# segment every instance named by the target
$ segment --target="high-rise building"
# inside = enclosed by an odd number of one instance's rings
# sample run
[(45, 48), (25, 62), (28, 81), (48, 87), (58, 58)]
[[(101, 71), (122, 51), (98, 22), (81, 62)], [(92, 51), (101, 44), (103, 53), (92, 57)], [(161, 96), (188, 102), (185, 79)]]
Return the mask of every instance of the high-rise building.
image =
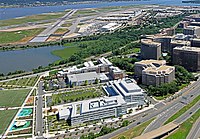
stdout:
[(141, 58), (144, 59), (153, 59), (158, 60), (161, 56), (161, 43), (153, 41), (154, 40), (148, 39), (142, 39), (141, 42)]
[(173, 49), (176, 47), (189, 46), (191, 45), (190, 41), (176, 40), (172, 40), (170, 44), (170, 53), (173, 54)]
[(184, 46), (182, 47), (177, 47), (173, 49), (173, 64), (176, 65), (180, 65), (187, 69), (187, 70), (192, 71), (200, 71), (200, 48), (194, 47), (190, 47)]

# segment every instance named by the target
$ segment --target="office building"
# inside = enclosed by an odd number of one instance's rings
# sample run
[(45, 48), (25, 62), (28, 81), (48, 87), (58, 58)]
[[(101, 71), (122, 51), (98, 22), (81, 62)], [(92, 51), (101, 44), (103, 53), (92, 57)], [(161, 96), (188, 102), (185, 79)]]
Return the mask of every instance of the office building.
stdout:
[(91, 121), (105, 119), (103, 118), (118, 117), (127, 113), (128, 109), (138, 107), (138, 105), (144, 105), (145, 97), (144, 92), (140, 87), (136, 85), (135, 81), (131, 79), (121, 79), (123, 80), (113, 81), (109, 82), (106, 86), (103, 87), (104, 91), (108, 94), (108, 96), (99, 98), (97, 98), (81, 101), (70, 103), (67, 104), (58, 110), (58, 116), (60, 120), (62, 119), (67, 120), (71, 122), (71, 125), (76, 125)]
[(170, 44), (170, 53), (173, 54), (173, 49), (176, 47), (188, 46), (192, 46), (191, 45), (190, 41), (176, 40), (172, 40)]
[(170, 52), (170, 46), (171, 40), (174, 38), (171, 36), (163, 36), (159, 35), (161, 36), (155, 36), (153, 40), (156, 42), (162, 43), (161, 44), (161, 51), (164, 52)]
[(161, 56), (161, 43), (155, 42), (153, 40), (149, 39), (142, 39), (141, 42), (141, 58), (144, 59), (153, 59), (158, 60)]
[(195, 72), (198, 71), (200, 71), (200, 48), (194, 47), (189, 47), (186, 46), (182, 47), (177, 47), (173, 49), (173, 64), (176, 65), (180, 65), (187, 69), (187, 70)]
[(143, 70), (142, 73), (142, 84), (147, 85), (159, 86), (160, 85), (164, 83), (168, 83), (172, 82), (175, 78), (175, 67), (171, 66), (169, 66), (163, 65), (165, 66), (155, 67), (149, 67)]
[(147, 68), (150, 67), (156, 67), (154, 68), (159, 67), (163, 65), (166, 65), (166, 61), (164, 60), (141, 60), (143, 61), (135, 62), (134, 67), (134, 73), (136, 77), (141, 78), (142, 76), (142, 71)]
[(70, 85), (78, 86), (83, 85), (85, 85), (86, 81), (88, 84), (92, 84), (95, 83), (96, 79), (97, 80), (101, 82), (104, 82), (109, 81), (108, 77), (103, 73), (89, 72), (85, 72), (87, 73), (71, 74), (67, 75), (67, 83)]
[(110, 69), (109, 73), (111, 77), (115, 80), (121, 79), (125, 77), (125, 75), (123, 71), (117, 67), (111, 66)]
[(200, 27), (196, 26), (188, 26), (184, 28), (183, 33), (183, 34), (187, 35), (200, 36)]
[(195, 38), (191, 39), (191, 47), (200, 47), (200, 39), (198, 38)]

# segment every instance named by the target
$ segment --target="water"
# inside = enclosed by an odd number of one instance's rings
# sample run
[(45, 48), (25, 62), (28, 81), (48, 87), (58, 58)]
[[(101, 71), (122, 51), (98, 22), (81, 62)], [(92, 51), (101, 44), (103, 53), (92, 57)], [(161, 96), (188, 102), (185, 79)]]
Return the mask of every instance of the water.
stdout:
[(54, 12), (58, 12), (63, 11), (67, 9), (74, 9), (93, 8), (98, 8), (112, 6), (121, 6), (136, 5), (153, 4), (168, 5), (187, 6), (194, 6), (198, 4), (196, 4), (182, 3), (182, 0), (151, 0), (147, 1), (128, 1), (110, 2), (104, 2), (85, 4), (81, 4), (58, 6), (47, 6), (35, 7), (17, 8), (0, 8), (0, 20), (2, 20), (19, 17), (24, 16), (32, 15), (37, 14), (47, 13)]
[(21, 70), (30, 71), (34, 68), (36, 68), (39, 66), (47, 66), (48, 64), (60, 59), (60, 58), (56, 56), (51, 54), (51, 51), (60, 49), (64, 49), (66, 47), (58, 46), (50, 46), (52, 47), (47, 47), (33, 48), (21, 50), (11, 51), (0, 52), (0, 73), (4, 73), (5, 74), (9, 72), (13, 72), (17, 70)]
[[(59, 60), (59, 57), (57, 57), (51, 54), (51, 51), (59, 49), (63, 49), (63, 47), (59, 46), (54, 46), (50, 47), (34, 48), (24, 50), (10, 51), (4, 52), (0, 52), (0, 73), (4, 73), (13, 72), (17, 70), (21, 70), (30, 71), (34, 68), (36, 68), (41, 65), (46, 66), (50, 63), (55, 62), (53, 61)], [(66, 10), (67, 9), (73, 9), (94, 8), (98, 8), (112, 6), (121, 6), (149, 4), (169, 5), (184, 6), (194, 6), (199, 4), (194, 4), (182, 3), (182, 0), (151, 0), (149, 1), (130, 1), (108, 2), (104, 2), (85, 4), (68, 5), (62, 6), (45, 6), (37, 7), (15, 8), (0, 8), (0, 20), (8, 19), (13, 18), (24, 16), (53, 12), (57, 12)]]

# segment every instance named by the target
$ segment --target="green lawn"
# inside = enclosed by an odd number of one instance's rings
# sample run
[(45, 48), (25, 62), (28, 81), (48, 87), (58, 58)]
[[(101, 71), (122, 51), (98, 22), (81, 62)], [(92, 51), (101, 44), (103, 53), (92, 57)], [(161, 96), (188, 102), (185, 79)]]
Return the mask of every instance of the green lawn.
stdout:
[(97, 11), (92, 9), (86, 9), (82, 10), (79, 10), (75, 13), (71, 16), (73, 17), (82, 16), (87, 16), (97, 14)]
[(42, 28), (37, 28), (39, 29), (24, 30), (20, 31), (6, 32), (0, 32), (0, 44), (13, 43), (21, 42), (25, 42), (29, 41), (33, 37), (37, 35), (45, 29)]
[(73, 24), (71, 23), (65, 23), (61, 26), (64, 27), (69, 27)]
[(4, 133), (8, 127), (10, 123), (14, 117), (17, 112), (17, 110), (2, 110), (4, 111), (0, 111), (0, 134)]
[(14, 86), (34, 86), (36, 82), (38, 79), (38, 78), (36, 75), (35, 77), (25, 78), (17, 79), (4, 82), (0, 82), (0, 87), (11, 89), (9, 88), (17, 88)]
[(28, 94), (30, 90), (28, 89), (21, 89), (19, 90), (0, 90), (0, 107), (17, 107), (21, 106), (23, 102)]
[(191, 118), (190, 118), (182, 124), (180, 126), (178, 130), (173, 133), (168, 137), (165, 139), (186, 139), (186, 138), (190, 131), (193, 125), (200, 116), (200, 110), (199, 110), (194, 114), (193, 114)]
[(144, 123), (142, 123), (142, 124), (137, 126), (122, 133), (112, 138), (113, 139), (121, 139), (119, 138), (127, 139), (131, 139), (138, 136), (142, 134), (142, 133), (145, 129), (154, 119), (154, 118)]
[(200, 101), (200, 94), (199, 96), (195, 98), (192, 102), (185, 106), (176, 113), (165, 122), (164, 124), (167, 124), (173, 121), (179, 117), (183, 114), (193, 106), (199, 101)]
[(82, 48), (75, 46), (73, 47), (67, 47), (63, 49), (59, 50), (56, 50), (52, 51), (52, 54), (57, 56), (61, 58), (62, 59), (66, 59), (73, 55), (73, 54), (77, 52)]
[(80, 90), (68, 92), (65, 93), (55, 94), (52, 95), (52, 105), (56, 105), (61, 103), (72, 102), (86, 99), (91, 98), (93, 98), (101, 96), (102, 94), (101, 92), (93, 88), (90, 89)]
[(5, 20), (1, 20), (0, 25), (0, 27), (5, 26), (15, 25), (22, 24), (30, 22), (33, 22), (45, 20), (56, 19), (61, 17), (65, 15), (64, 14), (67, 12), (61, 12), (57, 13), (43, 14), (28, 16), (17, 18)]
[(53, 33), (56, 34), (61, 34), (62, 35), (70, 31), (68, 30), (70, 29), (64, 28), (60, 28), (58, 29)]

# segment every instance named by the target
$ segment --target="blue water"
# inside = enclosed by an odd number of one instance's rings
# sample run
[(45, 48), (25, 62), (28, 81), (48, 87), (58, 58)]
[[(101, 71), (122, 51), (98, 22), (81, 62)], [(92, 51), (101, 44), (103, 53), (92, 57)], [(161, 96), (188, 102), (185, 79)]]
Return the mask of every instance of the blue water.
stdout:
[(109, 94), (109, 96), (115, 96), (119, 95), (119, 93), (118, 95), (112, 87), (107, 87), (105, 88), (106, 90)]
[(85, 4), (80, 4), (60, 6), (47, 6), (35, 7), (17, 8), (0, 8), (0, 20), (2, 20), (19, 17), (24, 16), (32, 15), (37, 14), (46, 13), (63, 11), (67, 9), (75, 9), (92, 8), (96, 8), (112, 6), (121, 6), (136, 5), (155, 4), (164, 5), (168, 5), (187, 6), (194, 6), (198, 4), (194, 4), (182, 3), (182, 0), (150, 0), (148, 1), (128, 1), (110, 2), (104, 2)]
[(30, 71), (34, 68), (36, 68), (39, 66), (46, 66), (51, 63), (55, 61), (60, 59), (60, 58), (51, 54), (52, 51), (55, 50), (63, 49), (66, 47), (58, 46), (50, 46), (52, 47), (47, 47), (33, 48), (22, 50), (10, 51), (0, 52), (0, 73), (4, 73), (13, 72), (17, 70), (21, 70)]
[(20, 117), (30, 116), (32, 113), (32, 108), (26, 108), (22, 109), (22, 111), (17, 115)]

